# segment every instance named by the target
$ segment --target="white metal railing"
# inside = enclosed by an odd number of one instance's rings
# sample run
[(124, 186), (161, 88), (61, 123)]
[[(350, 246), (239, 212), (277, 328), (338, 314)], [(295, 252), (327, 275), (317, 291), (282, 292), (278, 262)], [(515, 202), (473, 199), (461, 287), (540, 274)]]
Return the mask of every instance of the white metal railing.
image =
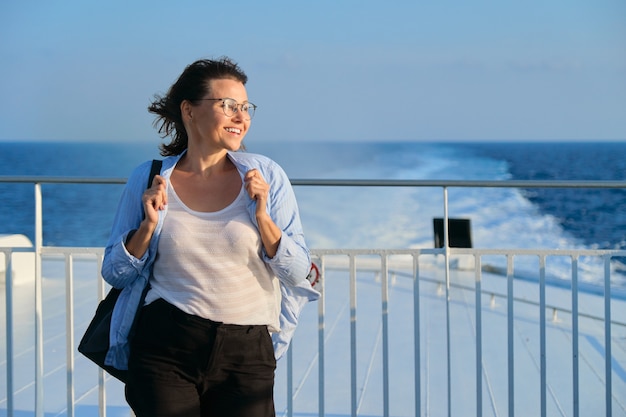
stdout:
[[(611, 348), (612, 333), (611, 324), (626, 328), (626, 321), (622, 317), (614, 319), (611, 314), (610, 259), (615, 256), (626, 256), (626, 251), (588, 250), (529, 250), (445, 248), (443, 249), (391, 250), (315, 250), (314, 254), (320, 258), (324, 276), (326, 270), (324, 257), (342, 255), (349, 257), (351, 326), (350, 333), (352, 342), (350, 351), (351, 371), (351, 388), (350, 392), (352, 409), (351, 415), (357, 416), (356, 365), (357, 350), (356, 339), (357, 261), (358, 257), (375, 255), (381, 257), (381, 290), (383, 369), (383, 415), (389, 416), (389, 360), (388, 353), (389, 327), (387, 314), (389, 301), (389, 274), (393, 272), (389, 266), (388, 257), (400, 255), (410, 256), (413, 260), (413, 272), (409, 277), (414, 285), (414, 315), (415, 405), (414, 415), (423, 415), (422, 394), (420, 386), (420, 346), (422, 342), (420, 335), (419, 318), (420, 283), (431, 281), (445, 286), (446, 313), (446, 355), (448, 416), (453, 408), (450, 381), (451, 362), (450, 357), (450, 291), (451, 287), (464, 288), (450, 282), (449, 261), (445, 262), (446, 273), (443, 281), (432, 280), (421, 275), (419, 258), (428, 255), (446, 254), (450, 256), (463, 255), (475, 257), (475, 287), (464, 287), (475, 293), (475, 306), (481, 306), (484, 295), (506, 299), (507, 313), (508, 410), (507, 415), (515, 416), (514, 328), (514, 305), (523, 303), (537, 305), (540, 316), (540, 372), (541, 416), (547, 415), (547, 400), (548, 394), (546, 372), (546, 324), (550, 322), (547, 312), (552, 311), (552, 320), (556, 321), (558, 311), (571, 315), (572, 347), (572, 391), (575, 402), (572, 406), (573, 416), (579, 416), (578, 399), (581, 393), (579, 387), (578, 320), (584, 316), (604, 323), (605, 397), (606, 416), (612, 416), (612, 403), (619, 395), (612, 391)], [(604, 301), (604, 315), (590, 315), (579, 312), (579, 272), (578, 259), (585, 256), (601, 257), (604, 261), (605, 266), (603, 303)], [(549, 305), (546, 301), (546, 287), (550, 285), (546, 279), (546, 261), (547, 257), (567, 257), (572, 260), (571, 273), (571, 309), (555, 305)], [(514, 279), (513, 268), (515, 258), (522, 256), (536, 256), (539, 260), (539, 303), (516, 297), (513, 286)], [(507, 287), (504, 293), (483, 290), (481, 261), (485, 256), (497, 255), (506, 257), (506, 277)], [(476, 333), (476, 416), (483, 416), (482, 393), (483, 382), (482, 377), (483, 352), (481, 334), (482, 308), (477, 307), (475, 311)], [(319, 303), (319, 362), (320, 375), (319, 408), (323, 411), (324, 399), (324, 333), (325, 329), (324, 296)], [(623, 290), (617, 297), (625, 299)], [(292, 409), (287, 414), (292, 415)]]
[[(594, 318), (604, 323), (604, 404), (606, 416), (613, 416), (613, 403), (618, 395), (613, 391), (612, 376), (612, 326), (626, 327), (624, 319), (612, 317), (612, 299), (623, 294), (612, 294), (610, 261), (615, 257), (626, 257), (626, 250), (550, 250), (450, 248), (448, 242), (448, 222), (444, 221), (444, 248), (400, 250), (372, 249), (365, 250), (321, 249), (313, 250), (313, 255), (318, 258), (323, 278), (329, 271), (345, 268), (349, 275), (350, 321), (350, 407), (352, 416), (358, 415), (359, 399), (357, 388), (357, 277), (360, 272), (356, 261), (361, 257), (380, 256), (380, 280), (382, 368), (383, 415), (390, 416), (389, 349), (389, 274), (400, 273), (390, 259), (397, 256), (411, 257), (412, 263), (408, 277), (413, 281), (414, 343), (413, 349), (414, 375), (414, 415), (421, 415), (424, 408), (421, 378), (421, 345), (423, 341), (420, 332), (420, 284), (432, 279), (420, 273), (420, 258), (438, 256), (443, 257), (445, 274), (443, 280), (433, 280), (445, 288), (447, 400), (447, 415), (452, 415), (450, 295), (451, 289), (463, 286), (451, 281), (450, 262), (452, 257), (460, 255), (474, 258), (474, 287), (464, 287), (475, 293), (474, 319), (476, 324), (475, 368), (476, 376), (475, 416), (483, 416), (483, 376), (482, 305), (484, 296), (501, 297), (507, 301), (507, 317), (508, 399), (507, 416), (515, 415), (514, 321), (514, 305), (533, 302), (516, 298), (513, 284), (514, 280), (513, 265), (516, 257), (536, 256), (539, 261), (539, 273), (540, 377), (540, 416), (546, 416), (549, 391), (547, 386), (546, 335), (547, 311), (561, 311), (571, 315), (572, 347), (572, 411), (574, 416), (579, 416), (580, 383), (579, 378), (579, 318), (586, 315), (579, 311), (579, 258), (588, 256), (602, 258), (605, 264), (602, 291), (603, 315)], [(6, 416), (14, 416), (13, 402), (15, 369), (12, 362), (14, 337), (12, 260), (15, 253), (35, 252), (34, 316), (35, 330), (35, 417), (44, 417), (44, 398), (43, 385), (44, 373), (42, 260), (46, 257), (63, 257), (65, 261), (66, 319), (67, 416), (75, 416), (74, 354), (75, 350), (74, 319), (73, 261), (75, 257), (88, 256), (95, 258), (99, 276), (103, 248), (68, 248), (43, 246), (41, 183), (124, 184), (122, 179), (89, 179), (26, 177), (0, 177), (0, 182), (34, 183), (35, 219), (35, 236), (34, 249), (12, 248), (0, 248), (5, 260), (6, 368)], [(294, 186), (366, 186), (439, 187), (443, 190), (444, 219), (448, 218), (448, 187), (588, 188), (626, 188), (626, 182), (585, 181), (581, 182), (489, 181), (402, 181), (336, 180), (293, 180)], [(571, 259), (571, 309), (549, 305), (546, 300), (547, 283), (545, 262), (547, 257), (566, 257)], [(318, 414), (325, 415), (325, 369), (326, 296), (322, 279), (322, 297), (318, 303)], [(500, 256), (506, 259), (506, 291), (498, 294), (483, 290), (483, 259), (490, 256)], [(285, 414), (292, 416), (294, 412), (293, 398), (295, 391), (292, 370), (293, 355), (290, 348), (287, 359), (287, 403)], [(106, 415), (105, 374), (100, 370), (98, 384), (100, 417)], [(328, 265), (328, 260), (338, 256), (348, 258), (345, 266)], [(105, 292), (104, 281), (98, 280), (98, 298), (103, 299)]]

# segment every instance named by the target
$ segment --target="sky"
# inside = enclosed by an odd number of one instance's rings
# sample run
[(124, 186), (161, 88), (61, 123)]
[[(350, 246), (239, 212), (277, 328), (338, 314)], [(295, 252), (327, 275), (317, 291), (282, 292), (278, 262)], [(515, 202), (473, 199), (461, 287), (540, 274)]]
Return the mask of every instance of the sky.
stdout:
[(0, 141), (34, 140), (112, 142), (159, 140), (153, 117), (146, 109), (155, 94), (164, 94), (188, 64), (198, 59), (228, 56), (237, 61), (248, 75), (247, 96), (258, 108), (246, 141), (481, 141), (626, 140), (626, 0), (529, 0), (518, 2), (489, 0), (387, 1), (354, 0), (286, 1), (151, 1), (25, 0), (0, 3)]

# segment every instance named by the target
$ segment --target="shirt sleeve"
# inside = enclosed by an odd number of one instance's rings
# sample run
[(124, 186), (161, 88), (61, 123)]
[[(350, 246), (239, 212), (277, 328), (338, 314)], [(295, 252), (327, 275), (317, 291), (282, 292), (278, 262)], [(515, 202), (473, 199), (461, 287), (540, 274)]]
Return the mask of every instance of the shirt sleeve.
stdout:
[(312, 288), (308, 280), (303, 281), (294, 286), (289, 286), (281, 285), (281, 295), (280, 332), (272, 333), (272, 338), (276, 360), (280, 359), (288, 349), (291, 340), (296, 330), (300, 314), (306, 304), (312, 301), (317, 300), (320, 296), (319, 292)]
[(295, 194), (286, 173), (274, 162), (268, 172), (263, 174), (270, 185), (270, 197), (268, 201), (268, 210), (272, 219), (281, 230), (282, 234), (276, 255), (270, 258), (264, 253), (264, 260), (270, 267), (279, 280), (287, 285), (297, 285), (306, 279), (311, 265), (310, 252), (306, 245)]

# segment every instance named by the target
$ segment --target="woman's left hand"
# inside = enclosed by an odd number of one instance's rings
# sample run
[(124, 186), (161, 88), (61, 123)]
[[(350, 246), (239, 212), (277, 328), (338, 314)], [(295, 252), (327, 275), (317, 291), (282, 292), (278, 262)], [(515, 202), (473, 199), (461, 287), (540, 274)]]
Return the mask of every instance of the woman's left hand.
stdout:
[(244, 179), (244, 185), (249, 197), (256, 201), (256, 214), (257, 224), (261, 239), (267, 255), (272, 258), (276, 255), (282, 234), (282, 232), (272, 220), (266, 209), (269, 192), (269, 185), (258, 170), (252, 169), (245, 174)]
[(260, 214), (265, 212), (269, 191), (269, 186), (261, 174), (257, 169), (252, 169), (245, 174), (244, 179), (245, 188), (251, 199), (256, 200), (257, 204), (257, 216)]

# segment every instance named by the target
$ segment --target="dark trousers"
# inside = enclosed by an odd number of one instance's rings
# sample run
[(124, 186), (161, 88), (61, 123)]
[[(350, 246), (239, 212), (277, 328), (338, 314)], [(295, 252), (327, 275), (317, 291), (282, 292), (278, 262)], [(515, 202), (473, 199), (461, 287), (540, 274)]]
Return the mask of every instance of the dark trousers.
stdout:
[(275, 416), (273, 397), (274, 375), (276, 365), (271, 338), (266, 326), (246, 326), (222, 324), (187, 314), (163, 300), (158, 300), (141, 309), (136, 333), (132, 340), (129, 364), (129, 378), (126, 388), (126, 398), (137, 417), (234, 417), (238, 416), (255, 417)]

